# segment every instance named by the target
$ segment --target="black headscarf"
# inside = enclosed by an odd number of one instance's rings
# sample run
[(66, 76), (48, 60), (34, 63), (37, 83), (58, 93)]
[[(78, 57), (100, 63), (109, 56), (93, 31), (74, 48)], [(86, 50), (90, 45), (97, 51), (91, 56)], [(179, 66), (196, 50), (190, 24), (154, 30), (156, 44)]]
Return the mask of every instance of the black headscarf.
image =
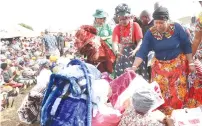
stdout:
[(153, 19), (156, 20), (163, 20), (167, 21), (169, 18), (169, 13), (167, 8), (160, 6), (162, 7), (158, 7), (154, 12), (153, 15)]
[(119, 4), (115, 9), (115, 14), (119, 16), (124, 16), (132, 14), (131, 13), (131, 9), (127, 4), (123, 3), (121, 4)]

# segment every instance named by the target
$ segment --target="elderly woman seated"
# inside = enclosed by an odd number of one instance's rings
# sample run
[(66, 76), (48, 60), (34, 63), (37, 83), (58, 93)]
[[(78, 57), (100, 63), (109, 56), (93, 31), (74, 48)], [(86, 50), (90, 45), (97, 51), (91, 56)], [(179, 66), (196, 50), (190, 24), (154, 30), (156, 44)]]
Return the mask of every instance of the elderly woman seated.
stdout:
[[(152, 111), (153, 108), (156, 100), (155, 94), (153, 90), (148, 90), (144, 88), (140, 88), (136, 90), (132, 98), (132, 105), (128, 107), (124, 113), (123, 112), (122, 118), (119, 124), (119, 126), (165, 126), (165, 125), (169, 126), (173, 126), (173, 123), (171, 119), (169, 118), (163, 118), (165, 117), (164, 114), (159, 111)], [(157, 114), (159, 117), (159, 119), (157, 119)]]
[(17, 72), (13, 72), (12, 75), (9, 71), (9, 68), (7, 63), (2, 63), (1, 66), (2, 71), (3, 69), (2, 73), (4, 80), (4, 82), (8, 85), (12, 86), (13, 87), (21, 87), (24, 85), (22, 83), (18, 83), (15, 81), (14, 80), (16, 77), (18, 73)]

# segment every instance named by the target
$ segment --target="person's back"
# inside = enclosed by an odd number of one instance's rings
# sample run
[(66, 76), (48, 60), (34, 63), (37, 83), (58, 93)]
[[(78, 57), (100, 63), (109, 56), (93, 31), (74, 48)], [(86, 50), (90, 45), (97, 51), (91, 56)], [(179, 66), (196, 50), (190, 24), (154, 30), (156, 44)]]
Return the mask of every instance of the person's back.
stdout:
[(43, 39), (44, 41), (46, 51), (52, 51), (56, 49), (57, 49), (57, 41), (55, 37), (51, 35), (46, 34)]
[(59, 55), (59, 51), (57, 45), (57, 41), (55, 37), (56, 36), (48, 35), (50, 34), (45, 34), (43, 39), (43, 43), (45, 47), (45, 50), (44, 50), (47, 56), (48, 55)]
[(63, 36), (61, 35), (59, 35), (57, 39), (58, 43), (58, 47), (60, 51), (60, 53), (62, 56), (64, 52), (63, 51), (63, 50), (65, 46), (65, 41)]

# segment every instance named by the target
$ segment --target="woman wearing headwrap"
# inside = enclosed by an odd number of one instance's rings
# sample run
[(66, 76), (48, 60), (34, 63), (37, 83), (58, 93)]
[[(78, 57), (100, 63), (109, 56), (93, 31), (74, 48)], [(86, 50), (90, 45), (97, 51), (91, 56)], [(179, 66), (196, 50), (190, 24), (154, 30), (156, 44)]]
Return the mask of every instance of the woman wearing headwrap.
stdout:
[(29, 93), (25, 98), (22, 103), (19, 109), (18, 110), (18, 114), (20, 121), (24, 122), (28, 124), (30, 124), (37, 120), (38, 114), (39, 116), (41, 102), (43, 98), (45, 91), (46, 88), (48, 84), (51, 74), (52, 74), (49, 68), (50, 64), (47, 60), (43, 60), (40, 64), (40, 68), (38, 72), (37, 73), (37, 84), (33, 87)]
[(97, 30), (97, 35), (101, 37), (101, 39), (105, 41), (106, 43), (110, 48), (111, 50), (112, 48), (112, 39), (111, 41), (112, 34), (112, 30), (110, 26), (110, 25), (105, 23), (106, 21), (106, 17), (109, 15), (101, 9), (97, 9), (94, 15), (93, 14), (94, 19), (95, 17), (94, 26)]
[[(154, 90), (155, 89), (150, 88), (150, 84), (148, 87), (142, 87), (135, 90), (135, 92), (132, 97), (131, 102), (132, 105), (128, 107), (124, 113), (123, 113), (119, 126), (173, 126), (173, 123), (171, 119), (167, 118), (165, 118), (165, 123), (164, 120), (164, 115), (160, 112), (158, 110), (154, 111), (152, 111), (153, 106), (154, 107), (157, 100), (159, 96), (157, 94)], [(157, 114), (160, 117), (156, 117)], [(158, 118), (160, 119), (157, 119)]]
[(193, 64), (192, 52), (191, 43), (187, 33), (180, 24), (176, 23), (172, 23), (168, 22), (169, 18), (169, 13), (166, 7), (160, 7), (155, 10), (153, 14), (154, 22), (154, 26), (149, 29), (146, 33), (142, 44), (137, 54), (134, 62), (132, 67), (128, 69), (136, 70), (147, 56), (150, 50), (155, 52), (155, 57), (152, 62), (152, 81), (156, 81), (160, 86), (162, 93), (165, 102), (159, 109), (167, 114), (171, 114), (173, 109), (182, 109), (185, 105), (184, 100), (185, 102), (185, 96), (187, 93), (187, 78), (188, 72), (195, 72), (195, 68)]
[[(133, 22), (131, 15), (131, 10), (128, 6), (127, 4), (121, 4), (116, 7), (116, 15), (118, 15), (119, 21), (119, 25), (117, 25), (114, 29), (112, 38), (113, 44), (113, 50), (115, 53), (117, 57), (117, 59), (115, 67), (115, 76), (117, 77), (124, 73), (124, 69), (131, 67), (134, 60), (134, 57), (137, 51), (139, 50), (141, 43), (143, 37), (141, 28), (140, 27), (136, 22)], [(148, 80), (148, 76), (146, 62), (143, 62), (138, 72), (141, 75), (146, 79)]]
[(113, 65), (115, 61), (115, 56), (113, 52), (106, 43), (105, 41), (100, 38), (100, 36), (97, 36), (97, 30), (95, 27), (87, 25), (84, 25), (80, 27), (80, 29), (76, 32), (75, 37), (75, 46), (80, 54), (85, 56), (87, 57), (87, 61), (85, 62), (95, 65), (97, 65), (97, 67), (101, 72), (105, 72), (112, 73), (113, 71)]

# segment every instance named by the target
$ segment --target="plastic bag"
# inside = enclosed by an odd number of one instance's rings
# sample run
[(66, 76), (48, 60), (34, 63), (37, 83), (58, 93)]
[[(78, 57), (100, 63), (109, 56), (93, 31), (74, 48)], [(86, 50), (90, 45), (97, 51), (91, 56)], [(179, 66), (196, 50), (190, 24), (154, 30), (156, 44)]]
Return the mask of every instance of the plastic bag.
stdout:
[(137, 76), (130, 82), (128, 87), (124, 90), (125, 91), (121, 93), (118, 97), (116, 102), (114, 106), (115, 110), (116, 109), (122, 110), (121, 111), (125, 109), (125, 107), (128, 107), (124, 105), (126, 102), (128, 100), (132, 97), (135, 91), (135, 89), (136, 89), (142, 86), (142, 85), (149, 84), (149, 83), (140, 76), (139, 75), (135, 75)]
[(105, 115), (98, 113), (92, 120), (92, 126), (118, 126), (119, 122), (121, 118), (121, 116), (117, 116), (116, 114), (106, 115)]
[(198, 107), (198, 108), (187, 109), (183, 109), (175, 110), (172, 112), (171, 118), (173, 118), (175, 123), (175, 126), (202, 126), (202, 107)]

